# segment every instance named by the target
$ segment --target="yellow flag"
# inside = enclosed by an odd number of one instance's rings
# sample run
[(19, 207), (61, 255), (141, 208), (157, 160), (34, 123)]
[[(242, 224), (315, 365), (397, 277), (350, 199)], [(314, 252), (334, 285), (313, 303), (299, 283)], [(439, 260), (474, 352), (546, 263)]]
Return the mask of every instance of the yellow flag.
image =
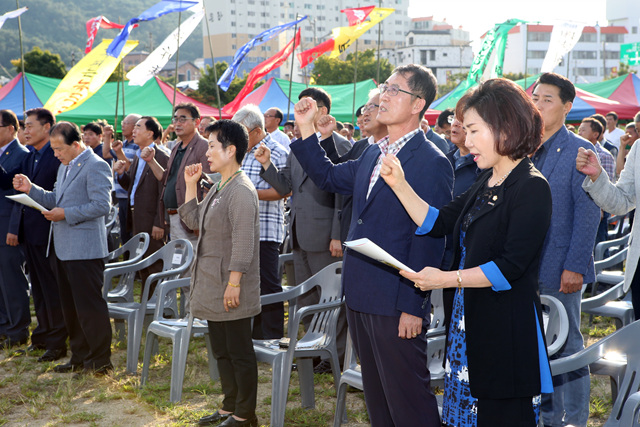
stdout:
[(331, 59), (337, 57), (345, 51), (349, 45), (371, 28), (387, 17), (396, 10), (392, 8), (381, 8), (375, 7), (369, 15), (369, 20), (365, 21), (360, 24), (354, 26), (340, 27), (334, 28), (332, 31), (332, 36), (335, 41), (333, 49), (329, 56)]
[(96, 47), (74, 66), (66, 75), (44, 106), (55, 115), (71, 110), (79, 106), (97, 92), (105, 83), (123, 58), (138, 45), (138, 41), (128, 41), (117, 59), (106, 54), (106, 50), (112, 40), (103, 40), (101, 44)]

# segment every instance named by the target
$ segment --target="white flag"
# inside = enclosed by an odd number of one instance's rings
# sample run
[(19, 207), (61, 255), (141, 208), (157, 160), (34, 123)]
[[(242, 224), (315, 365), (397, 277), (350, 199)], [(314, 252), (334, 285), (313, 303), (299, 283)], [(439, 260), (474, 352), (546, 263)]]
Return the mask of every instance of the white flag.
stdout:
[(15, 18), (19, 16), (28, 10), (28, 8), (27, 7), (23, 7), (16, 10), (9, 12), (6, 13), (1, 16), (0, 17), (0, 29), (8, 19)]
[[(138, 86), (142, 86), (150, 79), (161, 71), (175, 53), (180, 45), (187, 39), (199, 24), (204, 15), (204, 10), (201, 9), (193, 15), (172, 32), (143, 62), (127, 73), (126, 77), (129, 79), (129, 85)], [(180, 39), (178, 44), (178, 29)]]
[(565, 54), (572, 50), (581, 36), (584, 24), (572, 22), (563, 22), (554, 25), (550, 40), (549, 47), (542, 66), (540, 70), (541, 73), (550, 72), (558, 65)]

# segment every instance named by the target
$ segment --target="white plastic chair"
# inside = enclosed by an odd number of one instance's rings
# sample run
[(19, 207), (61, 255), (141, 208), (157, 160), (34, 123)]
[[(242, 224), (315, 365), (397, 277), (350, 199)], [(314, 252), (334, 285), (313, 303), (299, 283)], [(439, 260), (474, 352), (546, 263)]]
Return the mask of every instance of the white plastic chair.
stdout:
[[(122, 246), (109, 253), (105, 259), (105, 270), (134, 264), (141, 260), (147, 250), (150, 243), (150, 239), (149, 234), (143, 232), (135, 235), (126, 243)], [(129, 273), (121, 274), (118, 279), (118, 283), (114, 286), (111, 282), (107, 284), (112, 287), (109, 288), (107, 298), (107, 302), (129, 302), (133, 301), (133, 293), (135, 276), (136, 272), (133, 271)], [(119, 257), (126, 254), (128, 259), (122, 261), (118, 261)]]
[(547, 351), (549, 356), (556, 354), (562, 347), (565, 343), (568, 336), (569, 328), (568, 316), (564, 306), (557, 298), (547, 295), (541, 295), (540, 298), (543, 311), (542, 315), (544, 326), (543, 324), (547, 345)]

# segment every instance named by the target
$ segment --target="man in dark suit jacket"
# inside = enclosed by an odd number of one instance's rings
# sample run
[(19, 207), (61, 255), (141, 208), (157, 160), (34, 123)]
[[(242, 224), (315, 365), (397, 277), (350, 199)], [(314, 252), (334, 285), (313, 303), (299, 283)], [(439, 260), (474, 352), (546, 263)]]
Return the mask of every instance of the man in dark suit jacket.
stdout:
[[(14, 202), (4, 196), (15, 194), (12, 189), (0, 190), (0, 340), (0, 348), (7, 348), (17, 345), (25, 344), (29, 336), (29, 326), (31, 322), (29, 307), (28, 284), (23, 268), (24, 256), (21, 248), (16, 245), (10, 245), (6, 237), (9, 231), (10, 220)], [(0, 166), (7, 170), (12, 170), (19, 166), (28, 155), (29, 151), (19, 143), (16, 137), (19, 126), (17, 116), (10, 110), (0, 110)]]
[[(31, 289), (37, 321), (37, 325), (31, 335), (31, 344), (27, 351), (46, 349), (46, 351), (37, 361), (53, 361), (65, 356), (67, 352), (66, 348), (67, 332), (64, 322), (58, 286), (51, 264), (54, 254), (53, 250), (47, 252), (51, 223), (38, 211), (17, 203), (13, 209), (6, 242), (12, 246), (22, 243), (31, 282)], [(13, 188), (12, 179), (15, 174), (24, 174), (35, 184), (46, 190), (53, 190), (60, 162), (55, 156), (49, 142), (49, 131), (56, 121), (49, 109), (35, 108), (25, 112), (25, 136), (28, 146), (34, 148), (17, 168), (0, 178), (0, 185), (4, 188)]]
[[(569, 320), (569, 334), (566, 344), (553, 358), (570, 356), (584, 348), (584, 342), (580, 329), (581, 301), (581, 289), (583, 284), (595, 281), (595, 273), (592, 253), (601, 210), (581, 188), (585, 175), (576, 170), (576, 159), (579, 147), (587, 149), (592, 146), (589, 142), (567, 130), (563, 124), (575, 98), (575, 88), (569, 80), (555, 73), (544, 73), (534, 85), (533, 100), (544, 119), (543, 143), (532, 158), (535, 166), (548, 180), (552, 195), (552, 216), (542, 253), (539, 282), (541, 294), (554, 296), (561, 301), (566, 308)], [(590, 379), (587, 367), (554, 378), (554, 394), (542, 396), (542, 418), (545, 426), (561, 426), (565, 425), (586, 426), (589, 412)]]
[(104, 258), (108, 255), (105, 218), (110, 208), (112, 181), (112, 171), (108, 164), (82, 143), (78, 126), (69, 122), (60, 122), (51, 128), (51, 146), (64, 167), (59, 167), (55, 188), (51, 192), (32, 184), (25, 175), (16, 175), (13, 180), (15, 190), (24, 192), (48, 210), (42, 212), (43, 217), (52, 222), (52, 245), (55, 249), (54, 270), (57, 278), (66, 327), (69, 333), (72, 355), (68, 363), (56, 365), (53, 370), (59, 373), (83, 370), (87, 373), (102, 375), (113, 369), (110, 360), (112, 334), (107, 304), (102, 295), (104, 266)]
[[(348, 239), (352, 240), (366, 237), (415, 270), (428, 266), (439, 267), (442, 260), (444, 240), (415, 236), (416, 227), (393, 192), (379, 176), (382, 156), (394, 153), (402, 163), (407, 180), (420, 197), (437, 207), (441, 207), (452, 199), (453, 174), (451, 166), (440, 150), (428, 140), (420, 129), (420, 120), (436, 93), (436, 80), (431, 71), (420, 65), (408, 65), (397, 68), (380, 88), (381, 96), (377, 119), (387, 126), (389, 135), (355, 161), (333, 165), (326, 159), (317, 139), (311, 118), (316, 112), (315, 101), (305, 98), (295, 106), (296, 121), (302, 134), (302, 139), (291, 144), (291, 149), (314, 182), (322, 189), (353, 195), (353, 213)], [(349, 327), (361, 363), (366, 404), (373, 426), (440, 426), (436, 400), (430, 389), (425, 330), (430, 309), (429, 294), (416, 289), (411, 282), (401, 277), (395, 269), (351, 250), (346, 251), (342, 275)]]
[[(162, 133), (160, 124), (154, 117), (144, 116), (134, 125), (133, 136), (134, 142), (139, 148), (128, 170), (125, 171), (126, 161), (118, 160), (114, 166), (114, 171), (118, 181), (129, 195), (129, 208), (127, 228), (133, 235), (143, 232), (150, 234), (151, 240), (144, 257), (149, 256), (164, 246), (165, 232), (165, 225), (162, 220), (160, 203), (162, 190), (162, 185), (155, 177), (152, 170), (145, 161), (140, 158), (142, 152), (148, 147), (155, 148), (154, 140), (160, 137)], [(157, 262), (141, 271), (141, 279), (143, 284), (149, 275), (161, 271), (162, 263)], [(157, 163), (166, 168), (169, 157), (163, 150), (155, 150), (154, 157)], [(149, 295), (153, 294), (154, 289), (150, 289)]]

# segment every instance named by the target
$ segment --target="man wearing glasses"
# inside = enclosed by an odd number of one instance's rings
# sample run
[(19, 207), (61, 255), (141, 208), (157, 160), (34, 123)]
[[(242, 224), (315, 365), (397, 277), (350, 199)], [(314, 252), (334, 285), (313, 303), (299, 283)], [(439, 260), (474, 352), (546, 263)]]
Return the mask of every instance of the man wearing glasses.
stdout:
[(289, 153), (289, 148), (290, 140), (288, 136), (283, 132), (279, 128), (283, 118), (283, 112), (278, 108), (274, 107), (267, 110), (264, 114), (264, 119), (266, 132), (270, 134), (271, 138), (283, 146), (287, 154)]
[[(412, 64), (396, 68), (380, 89), (380, 100), (377, 120), (387, 126), (388, 136), (377, 142), (377, 146), (367, 149), (358, 160), (335, 165), (329, 162), (317, 140), (313, 118), (317, 110), (316, 102), (308, 98), (301, 99), (295, 108), (295, 116), (301, 132), (302, 140), (291, 143), (291, 149), (313, 181), (322, 189), (353, 195), (353, 210), (348, 240), (368, 238), (413, 269), (420, 270), (426, 266), (440, 267), (445, 240), (415, 235), (416, 228), (393, 192), (380, 176), (382, 157), (393, 153), (401, 162), (407, 180), (417, 193), (430, 204), (441, 207), (451, 200), (453, 174), (451, 166), (440, 150), (427, 140), (420, 128), (420, 121), (436, 94), (437, 82), (432, 72), (423, 66)], [(430, 375), (427, 366), (427, 340), (425, 332), (430, 311), (429, 294), (416, 289), (411, 282), (401, 277), (395, 269), (352, 251), (346, 250), (342, 275), (348, 323), (356, 351), (361, 361), (365, 398), (372, 426), (409, 425), (440, 426), (436, 400), (430, 389)]]
[[(141, 152), (141, 158), (148, 163), (156, 178), (162, 182), (161, 211), (163, 222), (169, 225), (171, 239), (188, 239), (195, 248), (197, 241), (196, 231), (188, 228), (180, 219), (177, 213), (177, 208), (184, 203), (186, 188), (184, 177), (184, 169), (186, 165), (202, 163), (203, 173), (210, 173), (209, 164), (205, 155), (208, 148), (208, 141), (198, 133), (198, 126), (200, 122), (200, 110), (192, 103), (181, 103), (175, 106), (172, 121), (176, 133), (180, 142), (173, 147), (166, 169), (161, 166), (155, 158), (155, 148), (147, 147)], [(198, 201), (203, 199), (203, 190), (201, 185), (198, 189)]]

